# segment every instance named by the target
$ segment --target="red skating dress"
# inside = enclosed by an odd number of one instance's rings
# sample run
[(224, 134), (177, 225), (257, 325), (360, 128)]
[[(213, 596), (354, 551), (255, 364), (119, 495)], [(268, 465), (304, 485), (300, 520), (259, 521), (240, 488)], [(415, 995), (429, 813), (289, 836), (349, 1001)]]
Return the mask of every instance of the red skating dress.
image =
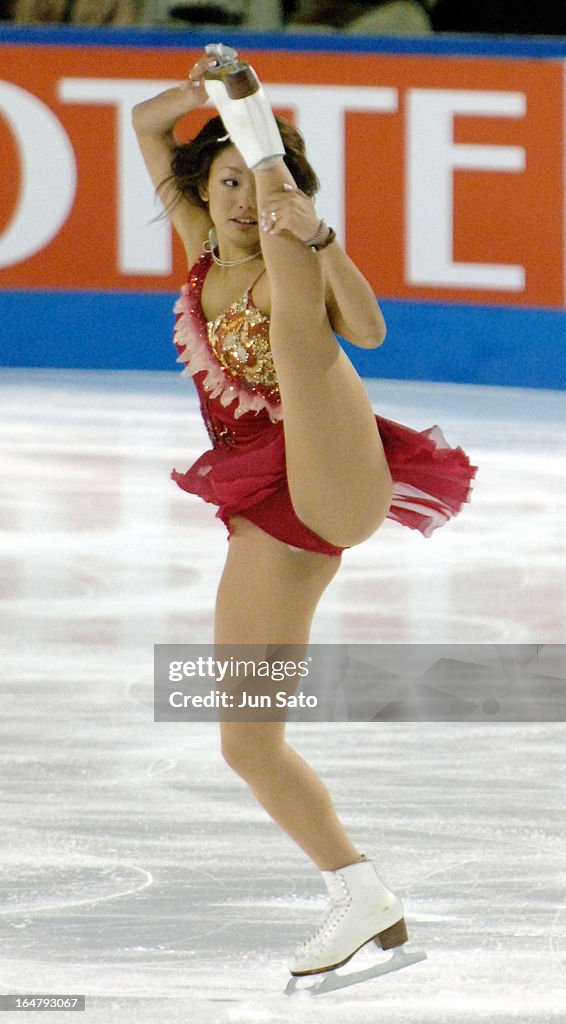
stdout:
[[(184, 490), (218, 506), (217, 515), (230, 531), (230, 516), (241, 515), (278, 540), (295, 547), (336, 556), (344, 550), (327, 542), (299, 520), (292, 506), (286, 476), (283, 412), (269, 342), (269, 318), (254, 307), (250, 291), (215, 320), (207, 323), (202, 312), (201, 297), (204, 280), (213, 260), (210, 254), (203, 254), (192, 268), (175, 307), (176, 318), (174, 341), (179, 354), (177, 361), (185, 364), (183, 375), (192, 375), (199, 397), (202, 414), (213, 448), (205, 452), (185, 474), (173, 469), (171, 478)], [(461, 448), (450, 449), (438, 426), (419, 432), (376, 415), (376, 420), (393, 480), (393, 499), (388, 517), (427, 536), (458, 513), (469, 497), (471, 483), (476, 471)]]

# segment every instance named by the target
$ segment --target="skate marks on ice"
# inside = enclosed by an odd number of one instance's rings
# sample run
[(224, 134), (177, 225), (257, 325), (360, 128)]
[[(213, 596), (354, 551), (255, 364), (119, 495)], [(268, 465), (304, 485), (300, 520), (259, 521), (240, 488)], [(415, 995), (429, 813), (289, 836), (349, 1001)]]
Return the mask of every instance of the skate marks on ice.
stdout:
[(40, 864), (35, 856), (27, 860), (21, 854), (12, 860), (4, 856), (2, 860), (2, 878), (0, 882), (0, 920), (6, 925), (16, 928), (25, 928), (25, 919), (39, 913), (86, 907), (135, 896), (153, 884), (153, 874), (142, 867), (102, 857), (72, 855), (67, 852), (63, 857), (54, 858), (44, 855)]
[[(355, 831), (384, 860), (383, 869), (413, 903), (407, 913), (430, 957), (426, 966), (318, 998), (284, 996), (287, 952), (318, 911), (317, 884), (222, 766), (212, 734), (151, 722), (151, 642), (197, 642), (211, 628), (214, 588), (224, 557), (224, 535), (211, 509), (166, 486), (171, 465), (200, 455), (203, 445), (198, 409), (167, 375), (25, 372), (2, 388), (2, 415), (18, 456), (2, 462), (7, 497), (0, 502), (3, 612), (1, 869), (5, 915), (0, 919), (0, 990), (87, 993), (88, 1024), (253, 1024), (377, 1024), (564, 1024), (566, 1000), (566, 848), (562, 791), (566, 775), (564, 727), (529, 723), (332, 725), (317, 723), (300, 733), (300, 751), (317, 766)], [(560, 643), (563, 637), (566, 584), (564, 569), (563, 394), (386, 383), (376, 385), (376, 409), (423, 429), (438, 417), (451, 441), (468, 446), (481, 466), (473, 502), (462, 517), (434, 539), (433, 547), (392, 524), (349, 556), (319, 615), (316, 639), (321, 642), (379, 643)], [(293, 878), (306, 902), (283, 896)], [(523, 413), (527, 396), (531, 422), (526, 436)], [(193, 865), (212, 866), (208, 880)], [(155, 879), (142, 892), (145, 870)], [(13, 876), (17, 856), (25, 870)]]
[[(342, 971), (341, 968), (316, 975), (291, 977), (285, 989), (285, 996), (293, 996), (298, 992), (316, 996), (364, 983), (426, 960), (428, 955), (423, 951), (415, 951), (407, 950), (403, 947), (397, 947), (388, 959), (363, 969), (352, 970), (352, 965), (359, 961), (357, 953)], [(363, 948), (367, 949), (372, 945), (371, 941)]]
[[(388, 1024), (564, 1024), (566, 924), (563, 908), (566, 856), (560, 779), (565, 777), (563, 728), (552, 724), (452, 725), (393, 724), (380, 728), (378, 753), (375, 726), (357, 724), (346, 731), (326, 724), (295, 732), (302, 752), (316, 763), (324, 750), (326, 779), (372, 847), (381, 849), (388, 876), (397, 876), (416, 943), (425, 945), (431, 959), (424, 968), (350, 987), (323, 1000), (284, 996), (286, 952), (323, 908), (317, 878), (307, 870), (298, 879), (295, 860), (218, 759), (213, 727), (177, 736), (129, 715), (119, 718), (120, 703), (110, 679), (104, 718), (96, 717), (97, 694), (67, 696), (74, 726), (64, 746), (53, 703), (44, 702), (45, 718), (26, 716), (26, 729), (13, 728), (11, 757), (4, 756), (2, 827), (10, 840), (2, 851), (4, 906), (13, 905), (0, 942), (2, 984), (10, 991), (26, 991), (32, 980), (35, 990), (87, 992), (90, 1024), (151, 1024), (166, 1012), (168, 1024), (239, 1024), (262, 1020), (277, 1024), (320, 1024), (362, 1024), (374, 1024), (376, 1011), (387, 1014)], [(367, 771), (374, 780), (377, 757), (382, 777), (373, 805), (353, 782)], [(103, 997), (121, 1001), (121, 1014), (93, 1017), (89, 1004), (108, 1006)], [(38, 766), (32, 761), (42, 732), (52, 745)], [(49, 903), (95, 900), (93, 904), (33, 912)], [(141, 867), (154, 877), (154, 885), (134, 892), (143, 882)], [(40, 831), (50, 850), (31, 844)], [(250, 864), (250, 853), (259, 848), (262, 855)], [(387, 821), (387, 843), (381, 836), (382, 822)], [(32, 888), (38, 901), (30, 907)]]

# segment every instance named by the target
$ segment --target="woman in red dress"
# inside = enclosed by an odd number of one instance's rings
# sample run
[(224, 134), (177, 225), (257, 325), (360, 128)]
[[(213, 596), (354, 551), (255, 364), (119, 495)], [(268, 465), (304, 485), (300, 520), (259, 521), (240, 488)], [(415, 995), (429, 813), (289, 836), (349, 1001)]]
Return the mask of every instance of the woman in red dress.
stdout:
[[(212, 446), (186, 473), (173, 472), (173, 478), (184, 489), (214, 503), (231, 536), (215, 605), (215, 644), (307, 645), (316, 605), (339, 569), (342, 550), (368, 539), (388, 516), (427, 535), (457, 512), (467, 499), (474, 471), (462, 450), (449, 448), (438, 428), (420, 433), (375, 416), (363, 384), (337, 340), (336, 333), (364, 348), (380, 346), (386, 334), (383, 318), (371, 287), (318, 215), (312, 197), (318, 185), (297, 130), (274, 117), (253, 71), (225, 47), (209, 47), (183, 84), (135, 107), (133, 120), (147, 168), (186, 250), (190, 276), (178, 302), (175, 342), (186, 373), (193, 375)], [(371, 938), (385, 949), (401, 946), (407, 938), (400, 899), (381, 883), (370, 860), (360, 853), (337, 816), (330, 795), (317, 774), (285, 740), (285, 722), (221, 722), (222, 750), (227, 763), (245, 780), (260, 803), (321, 870), (330, 898), (330, 911), (322, 927), (292, 953), (289, 967), (294, 976), (327, 971), (346, 961)], [(174, 135), (176, 121), (211, 97), (220, 111), (191, 142), (179, 146)]]

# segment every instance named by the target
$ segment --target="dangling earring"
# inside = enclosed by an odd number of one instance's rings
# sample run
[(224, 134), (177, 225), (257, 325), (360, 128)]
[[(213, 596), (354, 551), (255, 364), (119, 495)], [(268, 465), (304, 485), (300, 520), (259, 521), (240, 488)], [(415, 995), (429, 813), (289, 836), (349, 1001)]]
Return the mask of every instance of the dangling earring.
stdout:
[(217, 233), (215, 227), (211, 227), (208, 234), (208, 238), (203, 247), (204, 251), (213, 255), (218, 246)]

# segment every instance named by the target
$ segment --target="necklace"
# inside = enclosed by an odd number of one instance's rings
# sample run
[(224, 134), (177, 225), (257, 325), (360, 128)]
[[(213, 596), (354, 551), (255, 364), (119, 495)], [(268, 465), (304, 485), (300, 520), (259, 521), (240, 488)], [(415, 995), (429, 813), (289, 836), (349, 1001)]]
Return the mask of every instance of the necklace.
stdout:
[(262, 255), (261, 247), (257, 252), (236, 260), (225, 260), (220, 258), (216, 253), (217, 239), (215, 230), (212, 228), (209, 233), (208, 239), (203, 246), (204, 251), (211, 254), (214, 261), (217, 266), (225, 268), (236, 267), (234, 266), (242, 265), (255, 259)]

